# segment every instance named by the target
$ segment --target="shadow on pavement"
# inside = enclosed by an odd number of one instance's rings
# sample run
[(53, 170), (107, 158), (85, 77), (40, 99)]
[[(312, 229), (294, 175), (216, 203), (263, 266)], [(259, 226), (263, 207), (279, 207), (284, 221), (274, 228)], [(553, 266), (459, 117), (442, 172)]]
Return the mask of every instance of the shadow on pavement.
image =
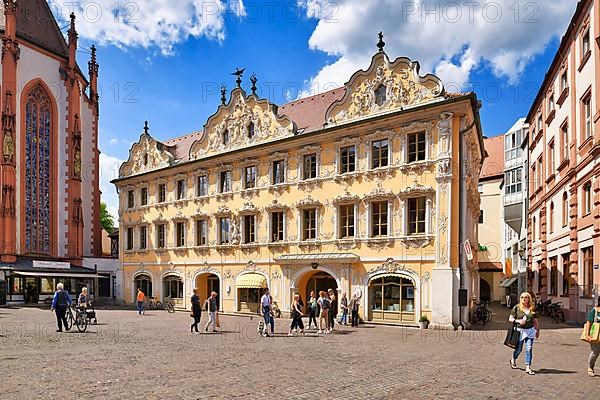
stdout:
[(536, 371), (536, 374), (574, 374), (577, 372), (575, 371), (571, 371), (552, 369), (543, 368)]

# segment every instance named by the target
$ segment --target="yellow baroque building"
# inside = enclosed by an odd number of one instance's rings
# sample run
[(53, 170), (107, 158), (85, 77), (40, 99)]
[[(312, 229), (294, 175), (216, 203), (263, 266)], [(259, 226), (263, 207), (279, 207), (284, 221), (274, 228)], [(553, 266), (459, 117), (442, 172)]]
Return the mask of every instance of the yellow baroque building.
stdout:
[(285, 315), (296, 292), (306, 299), (310, 291), (333, 289), (360, 298), (360, 315), (363, 320), (415, 325), (422, 315), (439, 327), (466, 322), (467, 307), (459, 307), (459, 289), (472, 300), (478, 293), (477, 253), (467, 259), (463, 245), (467, 239), (476, 246), (479, 209), (478, 178), (484, 156), (477, 97), (473, 93), (447, 94), (440, 79), (432, 75), (419, 76), (419, 64), (403, 57), (391, 61), (382, 49), (374, 55), (367, 70), (357, 71), (343, 87), (279, 106), (256, 96), (255, 77), (249, 96), (241, 87), (241, 78), (227, 100), (224, 88), (222, 103), (199, 132), (162, 142), (151, 136), (147, 126), (114, 180), (120, 196), (120, 263), (123, 270), (124, 302), (133, 304), (137, 287), (156, 297), (171, 296), (178, 307), (189, 308), (189, 298), (196, 286), (203, 301), (212, 289), (218, 292), (221, 311), (235, 313), (256, 313), (262, 287), (267, 287)]

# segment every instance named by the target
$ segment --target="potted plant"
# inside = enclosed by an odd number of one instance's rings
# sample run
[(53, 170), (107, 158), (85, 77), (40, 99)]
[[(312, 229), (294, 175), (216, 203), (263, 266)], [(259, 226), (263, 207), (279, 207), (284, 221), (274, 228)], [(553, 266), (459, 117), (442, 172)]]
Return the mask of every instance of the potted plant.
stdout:
[(422, 315), (419, 320), (419, 324), (421, 329), (427, 329), (430, 321), (428, 319), (426, 315)]

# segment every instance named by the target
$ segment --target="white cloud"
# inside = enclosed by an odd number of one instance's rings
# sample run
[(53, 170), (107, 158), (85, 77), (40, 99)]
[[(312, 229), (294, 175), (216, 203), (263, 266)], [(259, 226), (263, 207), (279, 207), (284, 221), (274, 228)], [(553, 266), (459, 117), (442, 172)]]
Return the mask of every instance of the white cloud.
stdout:
[(50, 4), (60, 20), (68, 20), (70, 12), (75, 12), (77, 19), (77, 32), (83, 37), (101, 44), (110, 44), (122, 47), (141, 47), (146, 48), (157, 47), (163, 55), (173, 55), (173, 46), (189, 37), (199, 37), (204, 36), (221, 42), (225, 36), (224, 17), (228, 12), (237, 17), (243, 17), (247, 14), (242, 0), (146, 0), (135, 2), (116, 2), (112, 0), (88, 0), (72, 1), (50, 0)]
[(524, 69), (534, 56), (542, 52), (553, 37), (561, 37), (575, 9), (574, 0), (558, 0), (539, 2), (516, 2), (512, 0), (457, 1), (451, 0), (337, 0), (334, 4), (329, 0), (298, 0), (298, 4), (303, 7), (308, 17), (317, 19), (318, 23), (309, 40), (309, 47), (337, 57), (336, 61), (323, 67), (307, 84), (311, 91), (324, 91), (327, 83), (344, 84), (354, 71), (368, 67), (371, 56), (376, 52), (377, 33), (380, 29), (385, 32), (386, 52), (390, 57), (407, 56), (421, 63), (421, 73), (436, 72), (444, 79), (446, 86), (454, 90), (464, 87), (474, 69), (488, 65), (496, 76), (506, 78), (513, 84), (518, 81)]
[(102, 193), (101, 200), (107, 204), (108, 211), (112, 214), (115, 219), (115, 222), (118, 221), (118, 207), (119, 205), (118, 196), (116, 192), (116, 187), (109, 181), (118, 178), (118, 174), (119, 168), (123, 161), (117, 158), (104, 153), (100, 153), (99, 161), (100, 165), (100, 189)]
[(111, 145), (115, 145), (119, 143), (119, 139), (115, 138), (111, 138), (109, 141), (110, 146)]

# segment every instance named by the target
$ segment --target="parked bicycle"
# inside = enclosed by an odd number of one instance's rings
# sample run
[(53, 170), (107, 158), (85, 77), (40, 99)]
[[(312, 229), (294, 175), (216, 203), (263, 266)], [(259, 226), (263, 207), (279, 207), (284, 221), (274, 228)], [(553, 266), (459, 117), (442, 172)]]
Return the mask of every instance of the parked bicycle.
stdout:
[(165, 298), (165, 302), (164, 305), (166, 309), (169, 313), (174, 313), (175, 311), (174, 303), (171, 297), (169, 296)]
[(161, 301), (156, 297), (151, 297), (149, 299), (147, 308), (150, 310), (156, 310), (163, 309), (163, 305)]
[(548, 306), (547, 311), (547, 315), (551, 317), (554, 323), (565, 322), (565, 316), (564, 311), (562, 307), (562, 303), (560, 302), (555, 302), (557, 303), (552, 303)]
[(475, 308), (472, 313), (472, 317), (473, 323), (481, 322), (483, 326), (484, 324), (492, 320), (492, 314), (487, 307), (487, 302), (478, 302)]
[(549, 315), (549, 307), (552, 303), (551, 299), (546, 301), (539, 300), (536, 304), (536, 311), (537, 311), (539, 315)]

